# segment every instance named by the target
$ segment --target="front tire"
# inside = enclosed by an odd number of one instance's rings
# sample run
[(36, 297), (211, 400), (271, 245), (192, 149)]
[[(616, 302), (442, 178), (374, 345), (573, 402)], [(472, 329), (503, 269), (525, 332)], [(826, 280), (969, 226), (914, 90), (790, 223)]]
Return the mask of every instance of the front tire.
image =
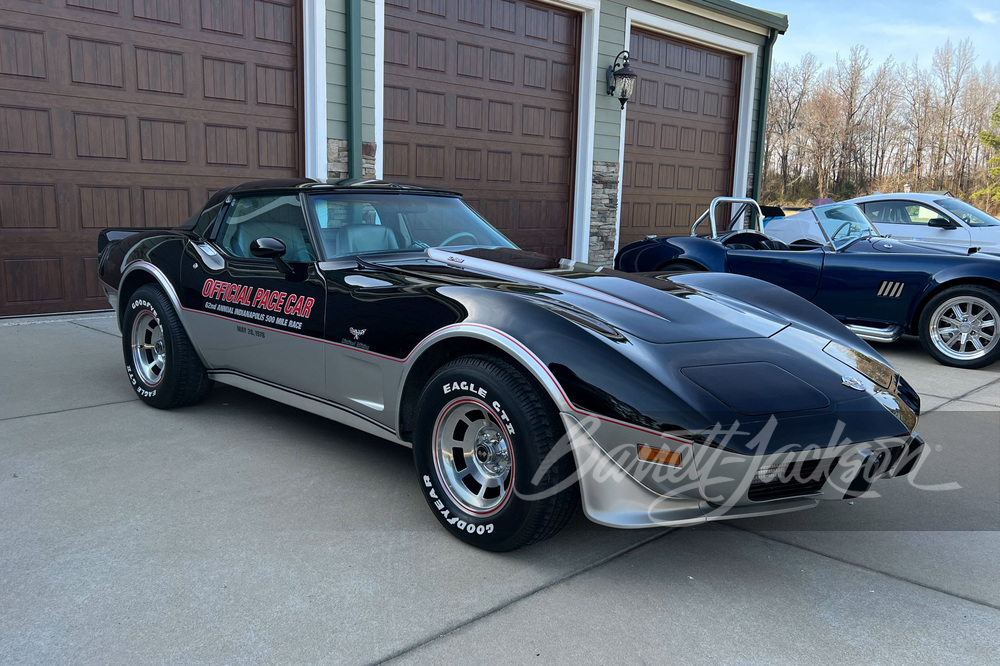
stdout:
[(202, 400), (210, 390), (212, 383), (168, 299), (158, 286), (145, 285), (137, 289), (125, 305), (122, 324), (123, 354), (127, 373), (134, 390), (141, 400), (152, 407), (166, 409), (193, 404)]
[(930, 356), (942, 364), (954, 367), (973, 369), (987, 366), (1000, 359), (1000, 293), (992, 289), (975, 285), (967, 285), (946, 289), (929, 301), (921, 313), (919, 331), (921, 343)]
[[(569, 448), (552, 451), (564, 435), (557, 411), (539, 387), (509, 362), (492, 356), (479, 355), (458, 358), (443, 366), (428, 382), (419, 400), (414, 443), (414, 458), (424, 498), (439, 521), (453, 536), (482, 549), (499, 552), (513, 550), (553, 536), (569, 521), (579, 501), (576, 485), (568, 485), (575, 468)], [(548, 468), (536, 484), (534, 478), (544, 460)], [(545, 458), (551, 453), (559, 458), (552, 464)]]

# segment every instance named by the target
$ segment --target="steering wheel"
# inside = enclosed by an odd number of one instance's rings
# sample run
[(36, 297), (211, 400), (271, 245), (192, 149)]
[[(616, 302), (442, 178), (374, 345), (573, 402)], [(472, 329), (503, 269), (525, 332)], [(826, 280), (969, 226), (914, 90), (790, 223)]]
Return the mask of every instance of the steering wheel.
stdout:
[(466, 231), (462, 231), (451, 235), (444, 240), (439, 246), (446, 246), (450, 244), (454, 241), (464, 236), (467, 236), (471, 238), (474, 244), (478, 244), (478, 239), (473, 233)]
[(749, 245), (754, 249), (761, 249), (761, 241), (768, 239), (764, 235), (758, 232), (750, 230), (741, 230), (728, 236), (722, 240), (722, 246), (727, 247), (733, 244), (744, 244)]

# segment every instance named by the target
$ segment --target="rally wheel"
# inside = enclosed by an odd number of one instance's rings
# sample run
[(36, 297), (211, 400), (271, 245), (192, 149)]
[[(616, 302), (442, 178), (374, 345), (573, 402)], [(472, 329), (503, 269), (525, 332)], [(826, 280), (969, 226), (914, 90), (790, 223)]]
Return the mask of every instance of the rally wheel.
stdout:
[(440, 523), (453, 535), (470, 544), (491, 551), (510, 551), (550, 537), (562, 529), (576, 509), (579, 494), (573, 479), (575, 464), (556, 410), (540, 387), (509, 362), (493, 356), (476, 355), (458, 358), (443, 366), (429, 381), (419, 399), (414, 444), (414, 457), (423, 495)]
[(944, 365), (963, 368), (981, 368), (1000, 360), (1000, 295), (992, 289), (975, 285), (965, 285), (944, 290), (928, 302), (921, 315), (919, 329), (921, 342), (928, 354)]
[(145, 285), (137, 289), (125, 305), (122, 323), (123, 356), (130, 383), (141, 400), (150, 406), (165, 409), (193, 404), (202, 400), (210, 390), (212, 383), (169, 301), (158, 286)]

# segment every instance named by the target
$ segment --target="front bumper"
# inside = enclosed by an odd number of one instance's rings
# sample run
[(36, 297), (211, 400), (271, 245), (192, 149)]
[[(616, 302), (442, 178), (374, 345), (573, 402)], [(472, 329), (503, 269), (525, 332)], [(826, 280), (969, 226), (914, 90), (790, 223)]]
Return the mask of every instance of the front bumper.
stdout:
[[(814, 507), (822, 500), (839, 500), (863, 496), (877, 480), (906, 475), (916, 466), (925, 444), (919, 435), (761, 455), (742, 455), (720, 448), (667, 437), (656, 438), (654, 434), (624, 424), (562, 412), (562, 418), (576, 462), (584, 510), (589, 519), (600, 524), (622, 528), (693, 525), (718, 520), (778, 514)], [(644, 461), (635, 456), (638, 443), (680, 452), (680, 465), (669, 465)]]

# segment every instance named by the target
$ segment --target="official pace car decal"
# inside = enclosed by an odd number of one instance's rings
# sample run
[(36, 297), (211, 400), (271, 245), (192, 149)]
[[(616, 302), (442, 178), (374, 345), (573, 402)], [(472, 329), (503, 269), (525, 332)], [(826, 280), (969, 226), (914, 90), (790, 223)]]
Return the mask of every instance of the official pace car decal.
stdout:
[(301, 330), (304, 321), (309, 318), (315, 303), (315, 299), (293, 293), (250, 286), (218, 280), (206, 279), (202, 288), (202, 296), (211, 300), (205, 302), (204, 306), (206, 310), (292, 329)]

